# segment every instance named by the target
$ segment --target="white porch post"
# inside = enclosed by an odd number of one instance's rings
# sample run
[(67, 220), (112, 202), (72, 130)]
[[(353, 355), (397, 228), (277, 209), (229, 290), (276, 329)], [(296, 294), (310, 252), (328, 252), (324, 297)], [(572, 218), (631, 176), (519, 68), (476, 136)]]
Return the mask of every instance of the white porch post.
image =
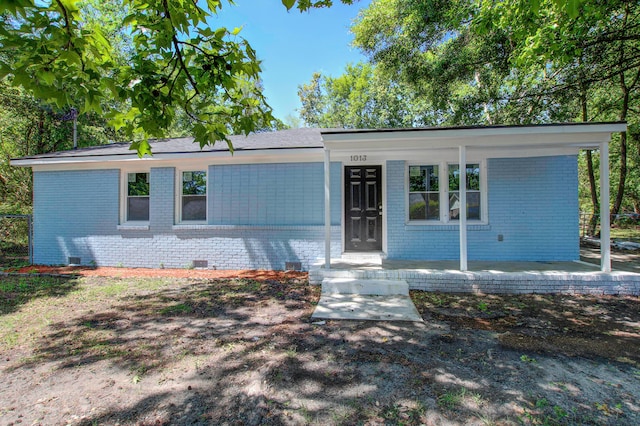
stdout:
[(609, 166), (609, 146), (607, 141), (600, 143), (600, 228), (601, 272), (611, 272), (610, 245), (610, 199)]
[(460, 270), (465, 272), (468, 268), (467, 261), (467, 220), (466, 216), (467, 212), (466, 193), (466, 146), (459, 146), (459, 207), (460, 205), (459, 214), (459, 228), (460, 250)]
[(330, 150), (325, 148), (324, 155), (324, 181), (325, 191), (324, 189), (325, 197), (325, 213), (324, 217), (325, 223), (325, 268), (326, 270), (330, 269), (331, 249), (331, 211), (330, 200), (331, 196), (330, 183)]

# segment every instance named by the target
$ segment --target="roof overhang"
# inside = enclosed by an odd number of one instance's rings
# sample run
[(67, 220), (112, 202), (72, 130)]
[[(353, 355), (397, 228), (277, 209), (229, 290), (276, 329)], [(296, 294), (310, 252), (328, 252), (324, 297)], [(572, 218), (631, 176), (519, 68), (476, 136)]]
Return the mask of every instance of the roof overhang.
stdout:
[(375, 150), (390, 151), (424, 149), (456, 148), (460, 146), (484, 148), (532, 148), (536, 147), (588, 149), (597, 147), (602, 143), (609, 143), (612, 133), (627, 131), (627, 125), (623, 121), (614, 123), (578, 123), (520, 126), (500, 126), (405, 129), (361, 130), (338, 130), (322, 131), (322, 136), (325, 148), (332, 151)]
[(53, 155), (49, 157), (45, 156), (28, 157), (11, 160), (10, 164), (14, 166), (33, 167), (68, 165), (77, 166), (83, 164), (89, 165), (102, 164), (128, 163), (141, 161), (161, 165), (170, 161), (207, 161), (213, 164), (218, 163), (230, 164), (311, 161), (322, 161), (323, 148), (305, 147), (303, 148), (282, 148), (251, 150), (252, 149), (235, 150), (233, 156), (228, 150), (158, 153), (140, 158), (134, 150), (127, 154), (97, 155), (58, 156)]
[(318, 143), (313, 146), (273, 146), (256, 149), (238, 148), (232, 156), (228, 150), (159, 152), (150, 157), (139, 158), (136, 152), (127, 150), (102, 152), (91, 149), (84, 151), (69, 151), (12, 159), (10, 165), (32, 167), (38, 169), (57, 168), (94, 168), (117, 167), (124, 164), (132, 164), (144, 161), (159, 167), (177, 161), (181, 163), (198, 162), (207, 162), (211, 164), (237, 164), (322, 161), (324, 149), (345, 154), (349, 152), (364, 151), (390, 157), (407, 156), (414, 152), (446, 152), (464, 145), (472, 152), (491, 152), (494, 156), (516, 155), (520, 152), (534, 152), (540, 155), (550, 155), (554, 152), (576, 152), (580, 149), (592, 149), (610, 141), (612, 133), (627, 131), (627, 125), (623, 122), (609, 123), (578, 123), (512, 126), (486, 126), (360, 130), (319, 130), (324, 148)]

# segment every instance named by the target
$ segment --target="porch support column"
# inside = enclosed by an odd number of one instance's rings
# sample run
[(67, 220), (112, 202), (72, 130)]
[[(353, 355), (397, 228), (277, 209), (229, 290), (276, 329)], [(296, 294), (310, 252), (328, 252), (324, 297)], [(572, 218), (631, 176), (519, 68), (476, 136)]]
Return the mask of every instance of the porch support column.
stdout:
[(460, 271), (467, 271), (468, 267), (467, 262), (467, 220), (466, 216), (467, 212), (466, 193), (466, 146), (459, 146), (459, 153), (459, 220), (460, 258)]
[(609, 171), (609, 147), (608, 141), (600, 143), (600, 229), (601, 272), (611, 272), (610, 245), (610, 194)]
[(331, 210), (330, 201), (331, 197), (330, 182), (330, 150), (325, 148), (324, 155), (324, 184), (325, 204), (324, 202), (325, 212), (324, 218), (325, 224), (325, 270), (330, 269), (331, 249)]

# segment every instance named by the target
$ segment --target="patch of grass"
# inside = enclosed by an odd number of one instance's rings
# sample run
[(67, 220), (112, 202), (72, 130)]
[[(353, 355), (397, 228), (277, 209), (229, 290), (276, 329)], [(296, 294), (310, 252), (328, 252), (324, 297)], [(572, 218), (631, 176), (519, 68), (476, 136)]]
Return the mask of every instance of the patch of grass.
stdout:
[(465, 400), (471, 400), (475, 405), (479, 406), (484, 403), (484, 398), (479, 393), (470, 391), (466, 387), (462, 387), (457, 391), (452, 390), (440, 395), (437, 399), (437, 403), (440, 407), (452, 410), (461, 405), (462, 405)]
[(14, 311), (18, 306), (28, 302), (30, 300), (38, 298), (63, 296), (77, 285), (77, 281), (63, 278), (35, 276), (22, 276), (18, 277), (4, 277), (0, 282), (0, 315)]
[(167, 306), (160, 309), (159, 312), (162, 315), (178, 315), (191, 313), (194, 310), (191, 306), (185, 303), (178, 303), (178, 304)]

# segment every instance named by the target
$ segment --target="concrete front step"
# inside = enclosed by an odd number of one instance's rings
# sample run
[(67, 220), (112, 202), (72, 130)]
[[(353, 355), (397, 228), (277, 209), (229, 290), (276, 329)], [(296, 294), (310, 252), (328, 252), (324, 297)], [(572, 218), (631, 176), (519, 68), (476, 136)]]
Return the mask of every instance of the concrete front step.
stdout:
[(341, 278), (325, 278), (322, 282), (322, 294), (348, 294), (371, 295), (409, 295), (409, 286), (407, 282), (403, 280), (367, 279)]

